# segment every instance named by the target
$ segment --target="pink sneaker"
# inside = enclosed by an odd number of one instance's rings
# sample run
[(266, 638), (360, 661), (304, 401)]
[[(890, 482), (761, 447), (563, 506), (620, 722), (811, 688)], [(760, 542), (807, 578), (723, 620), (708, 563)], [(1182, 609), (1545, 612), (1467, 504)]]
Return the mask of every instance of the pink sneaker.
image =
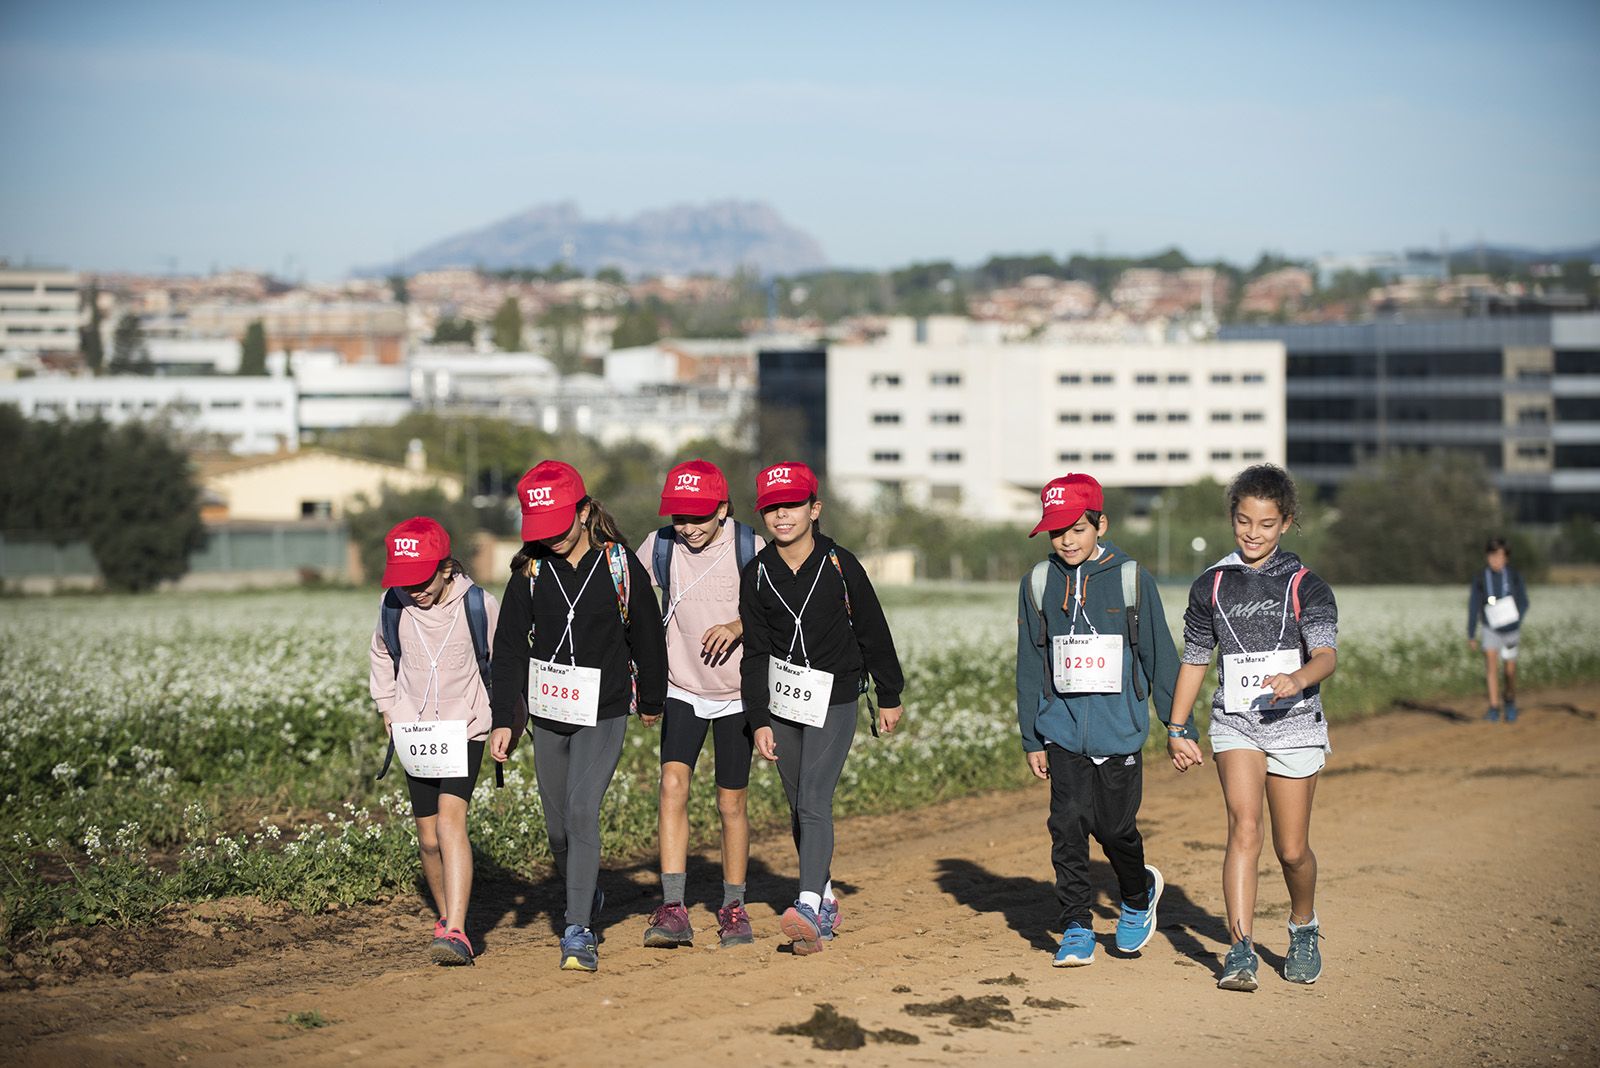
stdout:
[(652, 948), (667, 948), (692, 945), (693, 931), (686, 909), (681, 902), (661, 905), (652, 914), (644, 938), (644, 946)]
[(444, 918), (441, 917), (437, 919), (433, 929), (433, 939), (445, 938), (448, 930)]
[(474, 955), (470, 942), (462, 931), (456, 930), (449, 930), (441, 937), (435, 939), (430, 948), (430, 956), (433, 962), (445, 966), (473, 965)]
[(824, 948), (820, 924), (816, 912), (806, 905), (798, 901), (784, 912), (780, 920), (780, 929), (784, 936), (790, 939), (793, 952), (797, 955), (808, 955), (821, 952)]
[(748, 915), (741, 902), (735, 901), (718, 910), (720, 946), (724, 948), (754, 943), (753, 932)]

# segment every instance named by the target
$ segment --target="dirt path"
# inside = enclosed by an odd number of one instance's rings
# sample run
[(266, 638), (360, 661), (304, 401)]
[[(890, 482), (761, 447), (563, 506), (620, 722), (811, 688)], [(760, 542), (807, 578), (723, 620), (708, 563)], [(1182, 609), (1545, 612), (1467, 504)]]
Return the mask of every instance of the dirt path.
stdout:
[[(774, 866), (751, 881), (758, 945), (719, 952), (709, 908), (693, 913), (705, 945), (669, 953), (640, 948), (651, 872), (603, 875), (613, 897), (599, 975), (558, 972), (548, 912), (555, 898), (544, 888), (495, 915), (476, 968), (444, 971), (423, 961), (425, 922), (398, 908), (365, 910), (324, 924), (302, 944), (256, 949), (230, 965), (102, 978), (0, 994), (1, 1061), (35, 1064), (143, 1063), (320, 1065), (498, 1063), (688, 1065), (1163, 1063), (1600, 1064), (1600, 959), (1591, 933), (1600, 921), (1600, 687), (1536, 694), (1516, 727), (1473, 722), (1477, 701), (1401, 712), (1334, 731), (1337, 751), (1319, 791), (1313, 842), (1320, 860), (1325, 976), (1314, 988), (1291, 987), (1276, 976), (1288, 899), (1267, 846), (1257, 933), (1265, 963), (1262, 990), (1252, 995), (1217, 992), (1213, 974), (1226, 941), (1220, 899), (1221, 798), (1214, 776), (1149, 767), (1143, 819), (1149, 857), (1167, 875), (1158, 936), (1139, 958), (1119, 959), (1105, 949), (1114, 914), (1102, 897), (1098, 961), (1090, 969), (1052, 970), (1044, 928), (1054, 922), (1043, 789), (964, 800), (907, 817), (858, 820), (842, 826), (836, 868), (854, 889), (843, 900), (847, 930), (822, 956), (799, 959), (779, 950), (773, 905), (792, 893), (793, 851), (785, 839), (760, 841), (755, 852)], [(920, 1041), (829, 1053), (774, 1028), (804, 1022), (823, 1001), (871, 1031), (898, 1030)], [(974, 1029), (903, 1008), (956, 997), (1003, 996), (1014, 1019)], [(319, 1013), (324, 1027), (287, 1022), (299, 1013)], [(1096, 882), (1109, 886), (1109, 869), (1097, 862)], [(691, 877), (709, 888), (714, 868)]]

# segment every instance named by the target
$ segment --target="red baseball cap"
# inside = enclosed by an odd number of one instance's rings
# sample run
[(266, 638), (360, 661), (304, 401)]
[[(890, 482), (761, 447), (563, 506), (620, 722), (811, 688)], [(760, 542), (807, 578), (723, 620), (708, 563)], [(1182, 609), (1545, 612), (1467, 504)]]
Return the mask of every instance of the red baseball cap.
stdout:
[(548, 540), (565, 534), (571, 529), (579, 502), (588, 496), (582, 478), (575, 468), (559, 461), (548, 460), (541, 462), (524, 474), (516, 487), (522, 515), (522, 537), (525, 542)]
[(450, 556), (450, 539), (443, 527), (431, 518), (420, 516), (405, 520), (390, 530), (385, 538), (386, 564), (381, 581), (382, 587), (411, 586), (431, 580), (437, 571), (439, 564)]
[(661, 495), (660, 516), (674, 515), (705, 516), (715, 513), (719, 504), (730, 499), (725, 476), (715, 464), (700, 458), (678, 464), (668, 473)]
[(1050, 481), (1041, 492), (1043, 512), (1041, 520), (1030, 534), (1029, 538), (1041, 532), (1063, 529), (1074, 525), (1086, 510), (1103, 511), (1104, 499), (1102, 486), (1091, 475), (1073, 473)]
[(795, 461), (770, 466), (759, 473), (756, 480), (757, 497), (756, 506), (758, 510), (774, 504), (804, 502), (814, 495), (818, 488), (818, 482), (815, 475), (807, 465)]

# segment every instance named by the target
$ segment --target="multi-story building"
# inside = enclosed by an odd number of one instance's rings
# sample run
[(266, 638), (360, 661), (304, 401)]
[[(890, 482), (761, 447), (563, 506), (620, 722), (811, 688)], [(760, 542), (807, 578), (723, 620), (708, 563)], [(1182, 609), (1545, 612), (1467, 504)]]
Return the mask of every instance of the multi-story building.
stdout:
[(1512, 514), (1523, 522), (1554, 522), (1574, 516), (1600, 516), (1600, 313), (1467, 318), (1426, 322), (1382, 321), (1347, 325), (1226, 327), (1221, 334), (1228, 340), (1279, 341), (1287, 349), (1288, 461), (1297, 475), (1329, 492), (1370, 461), (1394, 452), (1440, 449), (1480, 456)]
[(82, 305), (79, 274), (67, 270), (9, 268), (0, 260), (0, 350), (30, 355), (77, 352), (80, 344), (79, 330), (87, 322), (88, 314)]
[(261, 320), (270, 350), (323, 350), (337, 352), (346, 363), (400, 364), (404, 361), (407, 327), (406, 307), (397, 303), (346, 301), (326, 303), (301, 299), (249, 304), (205, 304), (189, 310), (185, 326), (191, 337), (242, 338), (251, 321)]
[(952, 507), (972, 518), (1019, 521), (1036, 514), (1042, 484), (1067, 471), (1086, 471), (1108, 486), (1128, 487), (1143, 496), (1209, 476), (1225, 481), (1245, 463), (1285, 461), (1284, 348), (1277, 342), (1106, 344), (1003, 343), (981, 333), (972, 341), (966, 321), (895, 321), (881, 342), (831, 346), (826, 357), (826, 455), (831, 487), (865, 504), (886, 491), (915, 503)]
[(113, 425), (135, 420), (166, 420), (179, 432), (196, 439), (198, 444), (220, 444), (240, 455), (296, 448), (299, 438), (295, 381), (287, 378), (217, 376), (179, 377), (112, 376), (104, 377), (41, 376), (0, 382), (0, 404), (14, 404), (25, 417), (47, 419), (101, 419)]

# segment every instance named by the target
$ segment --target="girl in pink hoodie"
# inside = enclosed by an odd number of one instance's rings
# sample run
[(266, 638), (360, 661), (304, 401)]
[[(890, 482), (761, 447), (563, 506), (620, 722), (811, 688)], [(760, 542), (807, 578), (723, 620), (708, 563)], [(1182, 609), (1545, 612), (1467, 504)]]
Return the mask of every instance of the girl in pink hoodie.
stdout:
[(472, 853), (467, 831), (467, 811), (492, 721), (485, 669), (498, 615), (497, 601), (474, 584), (451, 553), (449, 536), (435, 520), (416, 516), (397, 525), (386, 536), (387, 564), (381, 584), (387, 589), (370, 648), (370, 691), (382, 715), (394, 755), (400, 756), (416, 821), (423, 874), (439, 915), (430, 949), (431, 959), (442, 965), (472, 965), (474, 952), (464, 931), (472, 881)]

